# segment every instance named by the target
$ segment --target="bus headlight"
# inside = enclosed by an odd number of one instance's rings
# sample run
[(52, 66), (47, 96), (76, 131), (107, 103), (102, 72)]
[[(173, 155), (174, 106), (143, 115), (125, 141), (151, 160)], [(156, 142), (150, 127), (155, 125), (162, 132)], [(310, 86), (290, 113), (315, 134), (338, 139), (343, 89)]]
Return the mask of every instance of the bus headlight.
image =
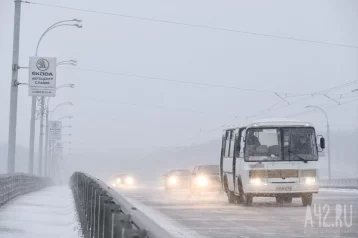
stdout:
[(197, 185), (202, 187), (207, 186), (209, 182), (207, 178), (206, 177), (201, 175), (202, 176), (198, 176), (196, 179), (196, 183)]
[(118, 184), (122, 183), (121, 182), (121, 179), (120, 178), (116, 178), (116, 181), (114, 181)]
[(252, 178), (250, 181), (251, 184), (256, 185), (262, 185), (263, 183), (261, 179), (259, 178)]
[(313, 177), (306, 177), (305, 182), (306, 185), (312, 185), (316, 183), (316, 179)]
[(176, 177), (172, 176), (168, 178), (168, 181), (170, 185), (176, 185), (178, 183), (178, 179)]
[(126, 176), (125, 183), (128, 185), (133, 185), (134, 183), (134, 179), (133, 178), (128, 176), (127, 178)]

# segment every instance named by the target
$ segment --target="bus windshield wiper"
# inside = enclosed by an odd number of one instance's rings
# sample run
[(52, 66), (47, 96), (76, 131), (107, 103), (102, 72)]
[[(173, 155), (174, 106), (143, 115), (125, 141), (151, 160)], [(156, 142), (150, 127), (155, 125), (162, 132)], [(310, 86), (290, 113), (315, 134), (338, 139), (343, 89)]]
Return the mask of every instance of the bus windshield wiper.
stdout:
[(290, 150), (288, 150), (289, 156), (289, 161), (290, 159), (290, 154), (292, 154), (296, 156), (300, 161), (304, 161), (304, 163), (308, 163), (306, 162), (309, 161), (300, 156), (294, 151)]

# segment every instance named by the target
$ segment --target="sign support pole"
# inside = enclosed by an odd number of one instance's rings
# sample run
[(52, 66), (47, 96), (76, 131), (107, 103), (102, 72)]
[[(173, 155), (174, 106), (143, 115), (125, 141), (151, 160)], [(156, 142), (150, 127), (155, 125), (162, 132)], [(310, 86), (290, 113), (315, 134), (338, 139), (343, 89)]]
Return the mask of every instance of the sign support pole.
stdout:
[(49, 161), (48, 163), (49, 157), (48, 159), (49, 151), (48, 153), (49, 147), (48, 134), (49, 126), (49, 122), (48, 124), (49, 118), (49, 106), (47, 102), (46, 109), (46, 116), (45, 137), (45, 147), (44, 168), (44, 175), (47, 176), (49, 175), (49, 171), (48, 167)]
[(32, 96), (31, 118), (30, 125), (29, 155), (29, 174), (33, 173), (34, 159), (35, 134), (36, 108), (37, 98), (40, 98), (39, 107), (40, 130), (39, 143), (39, 155), (38, 172), (41, 177), (43, 174), (44, 168), (43, 159), (43, 141), (44, 127), (45, 105), (45, 100), (44, 96), (55, 96), (56, 90), (56, 57), (36, 57), (30, 57), (29, 64), (29, 96)]
[(18, 64), (19, 52), (20, 30), (21, 8), (21, 0), (16, 0), (15, 3), (14, 24), (13, 47), (12, 70), (12, 75), (10, 97), (9, 134), (8, 139), (8, 160), (7, 173), (15, 173), (15, 164), (16, 142), (16, 135), (17, 113), (18, 86), (18, 70), (19, 68)]
[(39, 176), (42, 176), (43, 174), (43, 134), (44, 122), (43, 124), (44, 118), (44, 105), (45, 101), (43, 95), (40, 100), (40, 127), (39, 144), (39, 165), (38, 163), (39, 169)]
[(31, 114), (30, 125), (30, 131), (29, 150), (29, 169), (28, 173), (31, 174), (33, 174), (34, 156), (34, 148), (35, 130), (35, 123), (36, 105), (36, 96), (32, 96)]

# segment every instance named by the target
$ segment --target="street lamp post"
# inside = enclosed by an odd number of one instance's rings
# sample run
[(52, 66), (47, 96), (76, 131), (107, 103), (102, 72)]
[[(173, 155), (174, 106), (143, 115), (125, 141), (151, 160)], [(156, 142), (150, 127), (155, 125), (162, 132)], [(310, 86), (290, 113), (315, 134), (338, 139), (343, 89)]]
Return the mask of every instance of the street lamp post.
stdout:
[(311, 106), (306, 106), (306, 108), (314, 108), (319, 110), (324, 113), (325, 117), (326, 117), (327, 129), (327, 145), (328, 143), (327, 149), (328, 165), (328, 175), (329, 181), (331, 178), (331, 169), (330, 146), (330, 131), (329, 122), (327, 114), (322, 108), (318, 106), (314, 106), (310, 105)]
[[(54, 167), (55, 167), (55, 163), (53, 155), (54, 151), (54, 144), (53, 142), (55, 141), (51, 141), (49, 148), (49, 153), (50, 153), (48, 165), (49, 165), (49, 174), (52, 175), (53, 175)], [(74, 117), (70, 115), (66, 116), (64, 116), (57, 119), (56, 121), (60, 121), (64, 119), (71, 119)], [(62, 136), (72, 136), (72, 134), (62, 134)]]
[(15, 164), (16, 142), (16, 135), (17, 113), (18, 87), (18, 73), (19, 65), (18, 67), (19, 55), (20, 29), (21, 7), (22, 1), (18, 0), (15, 0), (14, 25), (13, 39), (12, 64), (12, 73), (10, 93), (10, 99), (9, 122), (8, 147), (8, 156), (7, 173), (15, 173)]
[[(45, 138), (45, 159), (44, 157), (45, 164), (44, 166), (47, 171), (47, 176), (49, 171), (48, 167), (49, 149), (48, 131), (49, 119), (49, 105), (51, 97), (49, 97), (47, 98), (46, 107), (46, 124), (45, 129), (46, 127)], [(74, 88), (74, 84), (65, 84), (58, 86), (56, 89), (56, 91), (62, 88), (67, 88), (65, 87)], [(61, 62), (60, 62), (56, 65), (62, 65), (61, 63), (65, 62), (65, 61)], [(71, 61), (66, 61), (67, 62), (71, 62)], [(76, 61), (72, 61), (72, 62), (74, 62)]]
[[(31, 118), (30, 125), (30, 130), (29, 153), (29, 174), (33, 174), (34, 149), (35, 135), (35, 125), (36, 103), (36, 96), (32, 96)], [(42, 138), (43, 130), (43, 126), (44, 104), (44, 97), (42, 96), (40, 100), (40, 130), (39, 153), (39, 174), (41, 177), (42, 173), (42, 157), (43, 149), (42, 151), (43, 143), (43, 136)], [(75, 22), (79, 23), (82, 21), (77, 19), (73, 19), (71, 20), (66, 20), (57, 22), (47, 28), (41, 36), (37, 44), (35, 55), (36, 57), (38, 54), (38, 50), (40, 43), (45, 35), (51, 30), (58, 27), (63, 26), (74, 26), (78, 28), (82, 28), (82, 25), (78, 24), (70, 24), (66, 22)]]
[[(51, 156), (50, 162), (51, 160), (50, 167), (50, 173), (49, 171), (50, 176), (54, 177), (55, 175), (55, 171), (57, 171), (56, 167), (57, 167), (58, 160), (56, 158), (58, 157), (54, 156), (55, 147), (55, 143), (57, 142), (53, 141), (51, 148), (51, 154), (50, 158)], [(71, 133), (67, 133), (65, 134), (61, 134), (61, 137), (68, 136), (72, 136), (72, 134)], [(63, 141), (62, 144), (63, 146)]]
[[(45, 170), (44, 175), (46, 176), (48, 173), (48, 145), (48, 134), (49, 108), (49, 104), (51, 97), (49, 97), (47, 98), (46, 107), (46, 113), (45, 111), (46, 119), (46, 125), (41, 127), (45, 127), (46, 132), (45, 133), (45, 151), (44, 166)], [(57, 63), (56, 67), (62, 65), (70, 65), (75, 66), (77, 65), (77, 61), (75, 60), (69, 60), (65, 61), (62, 61)], [(64, 84), (62, 85), (61, 85), (56, 88), (56, 93), (59, 89), (67, 87), (74, 88), (74, 84)], [(40, 141), (42, 141), (43, 137), (43, 133), (40, 133)], [(42, 145), (40, 142), (39, 149), (41, 151), (43, 151)], [(40, 124), (43, 125), (43, 123)]]
[[(48, 156), (49, 150), (48, 152), (49, 144), (48, 138), (49, 128), (49, 106), (50, 96), (47, 100), (46, 109), (46, 126), (43, 126), (46, 128), (45, 139), (45, 152), (44, 163), (45, 173), (44, 171), (45, 177), (48, 173)], [(51, 111), (50, 120), (52, 120), (52, 116), (56, 109), (62, 106), (69, 105), (74, 105), (70, 102), (65, 102), (67, 103), (62, 103), (58, 105)], [(67, 85), (63, 85), (59, 87), (58, 86), (56, 90), (59, 88), (63, 88)], [(71, 87), (71, 85), (68, 85), (68, 87)]]

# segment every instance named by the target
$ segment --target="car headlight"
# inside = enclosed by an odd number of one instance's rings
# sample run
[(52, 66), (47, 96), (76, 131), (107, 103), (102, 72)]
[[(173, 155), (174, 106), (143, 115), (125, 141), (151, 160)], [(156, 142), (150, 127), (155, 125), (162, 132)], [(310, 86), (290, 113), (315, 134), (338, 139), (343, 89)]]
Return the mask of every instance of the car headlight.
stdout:
[(176, 177), (172, 176), (168, 178), (168, 181), (170, 185), (176, 185), (178, 183), (178, 179)]
[(315, 184), (316, 183), (316, 179), (312, 177), (306, 177), (305, 182), (305, 184), (310, 185)]
[(204, 176), (198, 176), (196, 179), (196, 184), (199, 186), (207, 186), (209, 182), (207, 178)]
[(116, 187), (116, 183), (114, 181), (112, 184), (112, 187)]
[(251, 180), (250, 178), (250, 183), (254, 185), (262, 185), (263, 183), (261, 179), (259, 178), (252, 178)]
[(134, 183), (134, 179), (131, 177), (126, 177), (125, 182), (127, 185), (133, 185)]
[(121, 183), (121, 179), (119, 178), (117, 178), (116, 181), (117, 184), (120, 184)]

